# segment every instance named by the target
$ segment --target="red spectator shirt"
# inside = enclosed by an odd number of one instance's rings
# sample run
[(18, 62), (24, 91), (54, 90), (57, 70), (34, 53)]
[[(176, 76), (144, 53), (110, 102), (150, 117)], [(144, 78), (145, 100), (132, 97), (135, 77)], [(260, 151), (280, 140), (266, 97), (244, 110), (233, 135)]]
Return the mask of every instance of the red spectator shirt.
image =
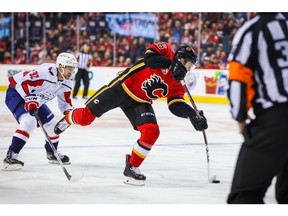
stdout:
[[(167, 99), (183, 99), (185, 92), (181, 84), (174, 79), (172, 75), (172, 71), (167, 68), (151, 68), (146, 65), (143, 58), (130, 68), (129, 71), (120, 76), (118, 80), (124, 80), (122, 86), (125, 91), (130, 97), (139, 102), (144, 103), (152, 103), (152, 101), (157, 99), (167, 97)], [(149, 46), (146, 52), (156, 52), (166, 57), (171, 60), (174, 58), (174, 52), (170, 44), (163, 42), (159, 42)]]

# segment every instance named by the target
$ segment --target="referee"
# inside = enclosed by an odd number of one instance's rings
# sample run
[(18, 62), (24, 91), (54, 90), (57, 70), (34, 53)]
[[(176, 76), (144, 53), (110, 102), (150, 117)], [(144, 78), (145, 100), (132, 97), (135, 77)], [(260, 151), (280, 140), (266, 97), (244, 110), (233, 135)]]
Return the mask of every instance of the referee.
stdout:
[(76, 99), (77, 99), (76, 95), (77, 95), (80, 86), (81, 80), (83, 80), (84, 88), (83, 95), (83, 99), (88, 99), (87, 94), (88, 96), (89, 82), (89, 77), (88, 70), (92, 63), (92, 56), (89, 52), (89, 48), (88, 44), (84, 43), (80, 52), (77, 52), (76, 56), (78, 63), (78, 72), (76, 73), (75, 80), (76, 81), (75, 84), (73, 94), (73, 98)]
[[(252, 19), (244, 24), (235, 35), (233, 39), (231, 52), (229, 56), (229, 84), (228, 97), (230, 102), (232, 117), (238, 122), (240, 131), (244, 135), (244, 140), (239, 153), (230, 193), (227, 202), (231, 204), (263, 204), (266, 192), (274, 177), (276, 177), (276, 199), (279, 204), (288, 204), (288, 13), (260, 13)], [(252, 120), (248, 115), (248, 111), (254, 115)]]

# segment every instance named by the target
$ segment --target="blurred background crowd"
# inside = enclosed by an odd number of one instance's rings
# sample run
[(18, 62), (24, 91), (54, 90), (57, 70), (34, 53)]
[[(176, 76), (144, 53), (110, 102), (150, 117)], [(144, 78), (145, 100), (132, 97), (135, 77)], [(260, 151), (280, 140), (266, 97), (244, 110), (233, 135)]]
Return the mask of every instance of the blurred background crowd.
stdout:
[(123, 67), (130, 66), (143, 56), (146, 49), (149, 44), (159, 41), (165, 41), (171, 43), (175, 50), (182, 43), (187, 43), (193, 46), (199, 57), (198, 68), (215, 69), (227, 69), (227, 56), (230, 50), (232, 40), (238, 28), (247, 20), (251, 19), (256, 13), (181, 13), (177, 12), (145, 13), (41, 13), (14, 12), (16, 13), (0, 13), (0, 64), (40, 64), (46, 62), (55, 62), (57, 55), (61, 52), (70, 52), (74, 54), (82, 48), (82, 44), (88, 44), (93, 58), (92, 66), (114, 66)]

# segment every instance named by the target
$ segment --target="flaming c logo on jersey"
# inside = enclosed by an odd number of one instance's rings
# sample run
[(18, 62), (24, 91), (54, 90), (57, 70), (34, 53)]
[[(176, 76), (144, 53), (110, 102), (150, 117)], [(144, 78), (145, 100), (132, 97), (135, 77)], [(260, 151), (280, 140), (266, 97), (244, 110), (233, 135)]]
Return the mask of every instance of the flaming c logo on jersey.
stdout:
[(168, 91), (168, 86), (161, 78), (161, 77), (154, 74), (147, 80), (142, 83), (142, 89), (147, 92), (146, 93), (147, 96), (152, 99), (156, 99), (159, 98), (164, 97), (167, 95)]

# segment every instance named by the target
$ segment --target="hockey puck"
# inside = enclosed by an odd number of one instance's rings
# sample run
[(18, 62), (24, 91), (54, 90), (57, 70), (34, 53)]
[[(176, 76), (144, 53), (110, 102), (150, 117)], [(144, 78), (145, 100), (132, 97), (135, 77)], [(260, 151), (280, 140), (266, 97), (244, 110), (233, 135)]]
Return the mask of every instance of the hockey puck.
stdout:
[(219, 181), (221, 180), (212, 180), (212, 183), (216, 183), (216, 184), (221, 182)]

